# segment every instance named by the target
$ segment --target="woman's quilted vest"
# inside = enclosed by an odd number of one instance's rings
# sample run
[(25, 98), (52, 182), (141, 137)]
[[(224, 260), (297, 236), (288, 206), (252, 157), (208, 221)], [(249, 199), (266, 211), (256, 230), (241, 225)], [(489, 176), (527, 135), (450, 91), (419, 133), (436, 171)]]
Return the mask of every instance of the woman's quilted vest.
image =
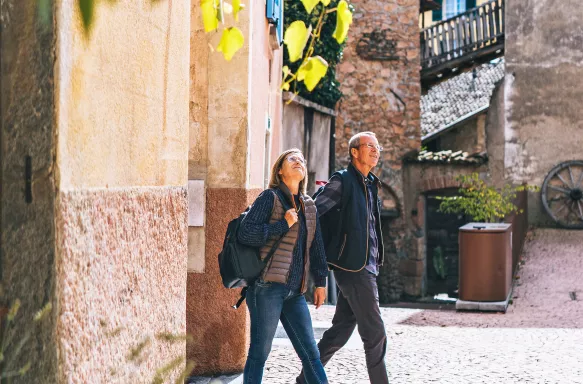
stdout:
[[(298, 240), (299, 228), (299, 221), (289, 229), (267, 265), (262, 274), (262, 279), (265, 281), (275, 282), (285, 284), (287, 283), (295, 245)], [(300, 196), (301, 208), (306, 219), (307, 235), (304, 258), (304, 274), (302, 280), (301, 292), (304, 293), (307, 289), (307, 277), (309, 272), (310, 262), (309, 252), (316, 230), (316, 207), (314, 202), (309, 196), (301, 194)], [(274, 194), (274, 207), (271, 214), (270, 223), (275, 223), (284, 219), (286, 210), (275, 192)], [(260, 250), (260, 255), (262, 260), (265, 258), (278, 238), (271, 238), (267, 242)]]

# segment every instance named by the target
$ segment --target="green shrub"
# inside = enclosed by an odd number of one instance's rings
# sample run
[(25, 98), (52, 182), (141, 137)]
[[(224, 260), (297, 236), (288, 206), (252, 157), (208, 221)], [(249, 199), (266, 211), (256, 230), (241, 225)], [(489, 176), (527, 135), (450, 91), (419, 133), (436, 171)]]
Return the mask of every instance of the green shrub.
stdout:
[(492, 186), (488, 186), (484, 181), (480, 179), (478, 173), (474, 173), (468, 176), (460, 175), (456, 179), (462, 187), (459, 190), (460, 196), (449, 197), (439, 196), (436, 198), (442, 201), (438, 211), (445, 213), (463, 213), (473, 218), (474, 221), (492, 223), (500, 221), (509, 214), (514, 213), (521, 213), (524, 211), (515, 206), (513, 201), (516, 197), (518, 192), (526, 190), (537, 191), (540, 189), (535, 186), (524, 185), (515, 187), (506, 184), (502, 190), (498, 190)]

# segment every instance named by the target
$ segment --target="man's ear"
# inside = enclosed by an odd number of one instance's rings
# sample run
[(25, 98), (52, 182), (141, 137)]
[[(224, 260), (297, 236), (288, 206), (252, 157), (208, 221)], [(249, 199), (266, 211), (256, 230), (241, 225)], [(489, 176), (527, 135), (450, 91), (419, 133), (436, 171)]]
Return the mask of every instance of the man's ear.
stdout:
[(356, 148), (351, 148), (350, 150), (353, 158), (358, 158), (358, 152)]

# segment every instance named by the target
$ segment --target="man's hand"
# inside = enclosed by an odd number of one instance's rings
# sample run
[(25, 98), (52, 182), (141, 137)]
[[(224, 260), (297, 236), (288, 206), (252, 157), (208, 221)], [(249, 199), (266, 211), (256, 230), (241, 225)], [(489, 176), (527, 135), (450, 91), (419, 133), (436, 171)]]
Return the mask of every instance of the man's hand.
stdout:
[(314, 304), (317, 310), (323, 304), (326, 298), (326, 287), (317, 287), (314, 293)]
[(298, 215), (296, 211), (293, 208), (286, 211), (285, 215), (285, 219), (289, 225), (287, 226), (291, 228), (298, 220)]

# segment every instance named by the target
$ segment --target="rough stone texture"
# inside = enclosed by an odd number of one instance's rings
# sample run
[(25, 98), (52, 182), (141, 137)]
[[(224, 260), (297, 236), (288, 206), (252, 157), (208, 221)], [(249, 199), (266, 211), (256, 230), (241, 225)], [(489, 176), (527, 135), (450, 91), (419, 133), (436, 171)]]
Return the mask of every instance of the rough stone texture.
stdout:
[[(505, 93), (506, 122), (505, 129), (505, 166), (507, 178), (515, 183), (526, 182), (540, 186), (551, 168), (563, 161), (582, 159), (583, 135), (581, 128), (583, 113), (580, 102), (583, 98), (583, 69), (581, 62), (583, 55), (581, 48), (583, 41), (583, 31), (573, 28), (583, 16), (583, 9), (576, 0), (527, 0), (508, 2), (506, 10), (506, 76), (511, 78), (506, 82)], [(548, 219), (542, 208), (539, 194), (531, 194), (529, 222), (533, 224), (548, 224)]]
[(185, 356), (185, 342), (169, 344), (153, 339), (152, 344), (143, 350), (143, 361), (136, 363), (129, 361), (127, 357), (140, 342), (165, 331), (183, 335), (186, 329), (187, 200), (185, 187), (145, 187), (139, 188), (86, 190), (61, 193), (59, 200), (58, 231), (58, 248), (61, 256), (57, 263), (57, 276), (58, 320), (56, 334), (59, 341), (59, 382), (76, 383), (122, 383), (151, 381), (157, 369), (176, 357)]
[[(351, 136), (362, 131), (374, 131), (384, 149), (377, 173), (384, 185), (396, 199), (396, 203), (401, 209), (399, 218), (383, 223), (386, 247), (385, 256), (386, 264), (382, 269), (379, 278), (381, 301), (395, 300), (394, 294), (389, 292), (391, 283), (398, 284), (398, 259), (407, 254), (406, 242), (410, 235), (404, 216), (409, 207), (403, 204), (404, 196), (403, 190), (402, 158), (407, 152), (420, 149), (420, 99), (421, 95), (419, 67), (419, 4), (417, 0), (356, 0), (352, 2), (355, 10), (347, 44), (342, 61), (337, 68), (337, 75), (344, 96), (337, 108), (338, 114), (336, 121), (336, 150), (337, 168), (345, 167), (348, 162), (348, 141)], [(386, 60), (366, 60), (357, 53), (357, 46), (362, 39), (370, 38), (373, 32), (378, 32), (385, 39), (392, 40), (396, 43), (394, 51), (396, 59)]]
[[(17, 298), (23, 303), (16, 321), (17, 326), (11, 330), (15, 337), (5, 350), (12, 351), (28, 329), (33, 335), (13, 363), (8, 364), (8, 370), (19, 369), (29, 360), (35, 363), (24, 379), (15, 378), (14, 383), (31, 383), (30, 377), (42, 377), (44, 383), (56, 383), (57, 348), (54, 336), (55, 318), (54, 313), (37, 328), (32, 326), (32, 316), (46, 303), (53, 300), (55, 285), (54, 275), (55, 263), (55, 230), (54, 221), (55, 199), (55, 137), (54, 89), (55, 37), (53, 24), (37, 24), (37, 2), (25, 2), (14, 0), (1, 0), (0, 5), (0, 115), (1, 213), (0, 268), (2, 289), (0, 295), (0, 307), (8, 306)], [(32, 165), (32, 201), (29, 205), (25, 200), (25, 156), (30, 156)], [(50, 6), (48, 12), (53, 13)]]
[(187, 317), (188, 321), (187, 332), (193, 336), (195, 342), (187, 347), (187, 357), (197, 363), (193, 375), (209, 375), (228, 372), (239, 372), (243, 370), (247, 353), (248, 317), (245, 304), (235, 311), (231, 306), (238, 300), (240, 290), (230, 290), (223, 287), (218, 268), (217, 257), (221, 249), (228, 222), (241, 213), (259, 194), (261, 190), (249, 190), (234, 188), (208, 188), (207, 192), (206, 261), (204, 274), (189, 273), (187, 285)]
[[(388, 338), (388, 351), (386, 359), (391, 383), (402, 384), (449, 383), (453, 384), (500, 383), (510, 384), (535, 383), (543, 384), (582, 383), (583, 372), (580, 358), (583, 354), (583, 301), (579, 297), (583, 289), (580, 277), (583, 272), (583, 260), (580, 256), (580, 246), (583, 242), (583, 231), (536, 230), (525, 249), (524, 264), (521, 268), (514, 292), (514, 299), (506, 314), (492, 314), (413, 309), (381, 308)], [(355, 332), (347, 344), (332, 359), (326, 367), (329, 381), (336, 384), (369, 384), (365, 363), (365, 356), (359, 335)], [(264, 378), (264, 382), (272, 384), (289, 384), (300, 371), (301, 365), (288, 340), (278, 341), (267, 362)], [(317, 310), (310, 306), (313, 323), (326, 322), (330, 325), (334, 310), (333, 306), (324, 306)], [(576, 292), (577, 300), (572, 300), (569, 292)]]

